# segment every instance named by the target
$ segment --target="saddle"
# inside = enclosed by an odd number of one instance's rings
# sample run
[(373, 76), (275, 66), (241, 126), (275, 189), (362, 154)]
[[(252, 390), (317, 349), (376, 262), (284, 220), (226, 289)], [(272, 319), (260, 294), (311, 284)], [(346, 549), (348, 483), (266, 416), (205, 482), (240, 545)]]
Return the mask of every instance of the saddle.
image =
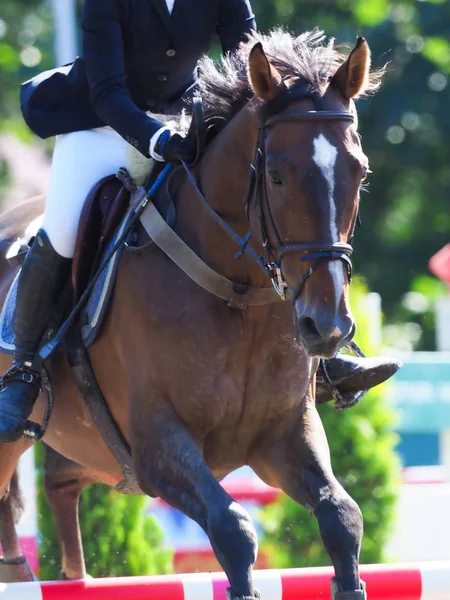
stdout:
[[(70, 298), (67, 308), (61, 310), (67, 315), (85, 292), (94, 276), (96, 281), (89, 293), (79, 320), (82, 340), (86, 348), (93, 343), (99, 333), (111, 299), (118, 268), (125, 244), (118, 242), (127, 230), (133, 215), (133, 208), (131, 200), (131, 190), (135, 188), (134, 180), (146, 190), (150, 190), (165, 168), (165, 164), (146, 159), (130, 147), (131, 151), (137, 153), (129, 159), (132, 178), (126, 176), (126, 169), (119, 170), (119, 174), (125, 172), (125, 178), (112, 175), (104, 178), (94, 185), (85, 202), (80, 219), (75, 248), (72, 270)], [(204, 118), (201, 100), (196, 98), (193, 103), (193, 116), (188, 135), (195, 152), (194, 166), (201, 157), (205, 147), (217, 130), (215, 125), (207, 127)], [(14, 336), (12, 332), (12, 317), (14, 310), (17, 287), (17, 278), (11, 287), (0, 317), (0, 348), (8, 353), (14, 353)], [(168, 226), (173, 227), (176, 218), (174, 205), (171, 199), (168, 188), (177, 168), (173, 166), (151, 199)], [(19, 266), (26, 256), (31, 239), (14, 243), (7, 256), (12, 265)], [(138, 222), (128, 234), (128, 239), (135, 238), (139, 245), (150, 241)], [(109, 254), (111, 257), (108, 266), (97, 274), (98, 268)]]
[[(131, 193), (125, 177), (110, 176), (102, 179), (93, 187), (85, 202), (80, 220), (75, 249), (72, 272), (72, 279), (75, 301), (79, 299), (86, 288), (105, 251), (108, 242), (123, 220), (130, 204)], [(208, 142), (217, 132), (217, 126), (211, 123), (208, 127), (204, 119), (202, 103), (198, 97), (193, 100), (193, 118), (187, 137), (195, 151), (195, 158), (191, 166), (196, 164), (200, 159)], [(164, 165), (143, 157), (139, 152), (133, 149), (135, 166), (131, 171), (131, 180), (138, 185), (142, 185), (149, 190), (160, 174)], [(159, 211), (166, 219), (169, 225), (173, 225), (175, 218), (173, 204), (167, 194), (163, 197), (159, 194), (154, 200)]]
[(124, 217), (130, 202), (130, 193), (120, 181), (114, 176), (109, 176), (100, 180), (91, 190), (84, 205), (79, 224), (72, 267), (72, 281), (75, 302), (79, 299), (86, 288), (105, 249), (106, 245)]
[[(47, 334), (47, 340), (51, 339), (52, 334), (80, 299), (95, 275), (99, 266), (114, 247), (129, 223), (133, 213), (130, 207), (131, 192), (115, 174), (104, 178), (94, 185), (87, 198), (82, 211), (76, 241), (71, 277), (68, 282), (51, 329)], [(126, 245), (122, 243), (110, 260), (107, 268), (101, 271), (86, 300), (78, 319), (78, 326), (84, 346), (89, 347), (95, 340), (101, 330), (112, 296), (121, 257)], [(12, 355), (15, 349), (12, 323), (17, 291), (17, 276), (9, 290), (0, 317), (0, 349)], [(175, 220), (175, 208), (170, 197), (162, 190), (152, 199), (168, 224), (172, 226)], [(33, 237), (29, 240), (14, 243), (15, 252), (8, 252), (8, 260), (17, 267), (23, 262)], [(151, 242), (137, 224), (129, 233), (129, 237), (138, 240), (140, 244)], [(156, 165), (149, 177), (148, 186), (158, 177), (164, 164)]]

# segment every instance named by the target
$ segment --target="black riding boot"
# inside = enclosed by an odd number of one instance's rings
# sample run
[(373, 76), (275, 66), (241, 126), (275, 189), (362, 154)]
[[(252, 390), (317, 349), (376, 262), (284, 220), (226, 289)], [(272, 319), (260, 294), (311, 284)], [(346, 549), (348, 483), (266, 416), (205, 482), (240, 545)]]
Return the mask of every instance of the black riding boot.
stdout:
[(401, 361), (386, 357), (370, 358), (364, 358), (339, 354), (330, 360), (321, 361), (316, 377), (316, 403), (321, 404), (333, 399), (335, 400), (335, 407), (339, 409), (349, 408), (357, 404), (369, 389), (384, 382), (397, 372), (402, 365)]
[(40, 343), (51, 318), (54, 305), (66, 282), (71, 260), (60, 256), (53, 248), (44, 230), (39, 230), (23, 264), (18, 282), (17, 297), (13, 321), (16, 349), (12, 367), (1, 379), (0, 404), (0, 442), (14, 442), (22, 436), (28, 419), (41, 388), (40, 369), (33, 364)]

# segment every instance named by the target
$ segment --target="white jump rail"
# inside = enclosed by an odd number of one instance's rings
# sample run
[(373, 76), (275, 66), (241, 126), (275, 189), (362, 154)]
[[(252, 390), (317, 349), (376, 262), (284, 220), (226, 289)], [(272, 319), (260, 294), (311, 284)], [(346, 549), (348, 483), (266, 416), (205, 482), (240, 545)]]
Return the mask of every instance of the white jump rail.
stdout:
[[(18, 583), (12, 584), (0, 584), (0, 600), (225, 600), (225, 591), (228, 584), (224, 574), (220, 573), (122, 578), (110, 578), (75, 581)], [(450, 600), (450, 561), (439, 562), (379, 565), (365, 565), (361, 567), (361, 576), (366, 581), (368, 600)], [(261, 600), (328, 600), (332, 568), (320, 568), (255, 571), (254, 576), (255, 583), (261, 594)]]

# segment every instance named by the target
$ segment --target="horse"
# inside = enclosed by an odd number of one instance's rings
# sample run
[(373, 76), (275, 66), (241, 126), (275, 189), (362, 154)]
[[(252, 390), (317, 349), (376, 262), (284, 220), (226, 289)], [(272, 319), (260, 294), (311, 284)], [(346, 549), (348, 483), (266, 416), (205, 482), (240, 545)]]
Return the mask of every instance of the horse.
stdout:
[[(369, 168), (357, 129), (356, 97), (375, 90), (381, 77), (371, 70), (369, 45), (362, 36), (346, 58), (317, 30), (295, 37), (279, 28), (267, 35), (255, 34), (234, 53), (217, 64), (207, 58), (202, 59), (198, 84), (207, 115), (224, 124), (192, 171), (187, 167), (173, 196), (177, 211), (176, 233), (212, 269), (241, 288), (264, 294), (273, 282), (282, 300), (244, 306), (218, 298), (195, 283), (153, 243), (124, 250), (109, 311), (100, 336), (88, 350), (95, 374), (118, 426), (130, 445), (136, 479), (143, 494), (162, 499), (198, 523), (207, 534), (215, 554), (229, 581), (228, 600), (254, 600), (260, 596), (251, 579), (258, 543), (254, 525), (246, 511), (228, 495), (219, 483), (229, 472), (248, 464), (264, 482), (280, 489), (308, 509), (318, 520), (321, 536), (336, 572), (330, 586), (333, 600), (357, 600), (367, 597), (358, 564), (363, 529), (362, 512), (333, 475), (327, 440), (315, 404), (315, 375), (320, 358), (330, 358), (353, 338), (355, 325), (347, 298), (351, 277), (350, 251), (359, 207), (359, 190)], [(82, 399), (64, 352), (58, 352), (47, 362), (55, 397), (53, 414), (43, 442), (75, 464), (75, 480), (83, 468), (87, 480), (115, 486), (122, 480), (122, 469), (108, 449)], [(8, 521), (8, 489), (19, 457), (33, 442), (25, 439), (0, 447), (0, 538), (3, 545)], [(38, 210), (31, 205), (8, 214), (0, 225), (0, 240), (12, 239)], [(76, 484), (58, 518), (70, 529), (69, 539), (78, 537)], [(63, 542), (63, 563), (69, 577), (84, 576), (82, 553), (75, 560)], [(2, 261), (0, 291), (3, 301), (16, 270)], [(19, 547), (14, 541), (4, 544), (5, 562), (18, 560)], [(32, 414), (33, 420), (43, 419), (47, 399), (43, 392)], [(237, 256), (231, 228), (243, 242)], [(9, 358), (1, 354), (0, 369), (7, 370)], [(59, 487), (71, 486), (67, 476)]]

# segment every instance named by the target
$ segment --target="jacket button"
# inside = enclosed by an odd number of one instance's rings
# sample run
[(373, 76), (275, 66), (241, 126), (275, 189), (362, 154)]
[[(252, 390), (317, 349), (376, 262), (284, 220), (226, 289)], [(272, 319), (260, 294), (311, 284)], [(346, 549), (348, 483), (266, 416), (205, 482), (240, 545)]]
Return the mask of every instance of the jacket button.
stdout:
[(168, 75), (164, 74), (159, 74), (157, 77), (157, 79), (161, 82), (167, 82), (168, 80)]
[(171, 58), (175, 56), (176, 54), (176, 53), (175, 49), (168, 49), (166, 53), (167, 56)]

